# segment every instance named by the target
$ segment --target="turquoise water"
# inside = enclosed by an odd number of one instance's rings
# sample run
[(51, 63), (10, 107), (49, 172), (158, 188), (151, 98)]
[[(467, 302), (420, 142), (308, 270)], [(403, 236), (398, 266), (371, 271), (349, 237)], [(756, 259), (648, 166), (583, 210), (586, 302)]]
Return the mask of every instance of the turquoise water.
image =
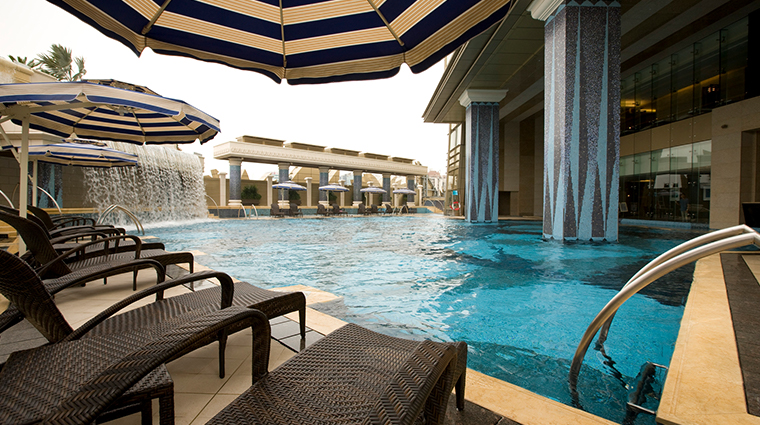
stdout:
[[(443, 341), (464, 340), (469, 344), (468, 367), (573, 406), (567, 383), (568, 368), (580, 338), (594, 316), (638, 269), (652, 258), (696, 234), (669, 230), (647, 230), (622, 226), (618, 243), (561, 243), (541, 240), (541, 222), (501, 222), (497, 224), (472, 224), (436, 216), (407, 216), (280, 220), (225, 220), (149, 229), (148, 234), (159, 237), (170, 250), (198, 250), (208, 254), (196, 257), (196, 262), (265, 288), (304, 284), (341, 296), (341, 300), (316, 306), (321, 311), (386, 334), (418, 339), (427, 338)], [(693, 271), (690, 265), (665, 277), (628, 301), (618, 313), (605, 346), (605, 354), (590, 348), (580, 374), (578, 407), (617, 422), (623, 422), (628, 393), (642, 364), (647, 361), (668, 365), (671, 357)], [(641, 414), (635, 423), (654, 423), (654, 419)]]

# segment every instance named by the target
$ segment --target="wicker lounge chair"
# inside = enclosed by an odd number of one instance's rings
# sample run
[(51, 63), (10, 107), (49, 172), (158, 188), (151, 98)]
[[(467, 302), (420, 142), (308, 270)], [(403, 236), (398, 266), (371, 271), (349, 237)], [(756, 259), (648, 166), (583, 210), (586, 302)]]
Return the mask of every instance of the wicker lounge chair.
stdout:
[[(252, 386), (206, 424), (347, 424), (374, 423), (409, 425), (418, 423), (422, 414), (426, 424), (442, 424), (445, 418), (446, 406), (459, 369), (466, 361), (459, 356), (466, 356), (466, 343), (415, 342), (381, 335), (352, 324), (335, 331), (260, 379), (255, 378)], [(83, 391), (61, 404), (66, 407), (77, 402), (94, 405), (101, 401), (97, 398), (89, 404), (89, 394)], [(74, 409), (68, 409), (66, 419), (71, 422), (87, 422), (88, 416), (78, 416)], [(97, 409), (106, 409), (102, 404)]]
[(384, 208), (385, 206), (384, 214), (391, 215), (389, 214), (393, 214), (394, 211), (393, 206), (392, 208), (390, 204), (385, 204)]
[[(190, 276), (157, 285), (133, 295), (106, 310), (76, 330), (72, 329), (58, 310), (36, 274), (25, 262), (9, 253), (0, 251), (0, 292), (22, 311), (31, 324), (53, 344), (12, 354), (0, 371), (0, 423), (25, 423), (39, 421), (61, 407), (60, 401), (83, 389), (114, 411), (112, 416), (142, 410), (144, 419), (150, 419), (150, 399), (158, 397), (161, 410), (162, 425), (173, 424), (173, 383), (162, 364), (225, 336), (228, 332), (254, 325), (254, 375), (265, 375), (269, 346), (269, 325), (266, 317), (256, 310), (230, 306), (224, 299), (218, 300), (219, 304), (202, 309), (181, 311), (160, 301), (111, 317), (130, 304), (198, 277)], [(156, 305), (166, 305), (161, 320), (155, 321)], [(111, 366), (108, 378), (91, 380)], [(84, 402), (77, 405), (80, 414), (89, 410)], [(89, 422), (105, 410), (99, 409), (97, 414), (79, 422)], [(112, 387), (122, 385), (117, 392), (108, 392)], [(130, 388), (129, 392), (117, 402), (118, 397)], [(119, 378), (121, 372), (128, 376)]]
[(370, 213), (370, 212), (363, 203), (360, 203), (358, 206), (357, 214), (360, 215), (369, 215)]
[(333, 204), (332, 205), (332, 209), (331, 214), (334, 215), (347, 215), (347, 212), (343, 209), (336, 203), (335, 203)]
[(277, 217), (284, 217), (288, 215), (288, 211), (286, 211), (280, 210), (279, 206), (277, 203), (273, 203), (270, 207), (270, 216)]
[(330, 213), (323, 204), (318, 204), (316, 213), (317, 215), (328, 216), (330, 215)]
[[(157, 261), (163, 265), (187, 263), (192, 273), (194, 264), (193, 254), (187, 252), (168, 252), (162, 249), (153, 249), (141, 250), (142, 243), (138, 237), (130, 235), (122, 235), (97, 240), (82, 244), (78, 244), (75, 248), (59, 255), (45, 233), (44, 229), (27, 219), (0, 211), (0, 219), (15, 228), (26, 244), (38, 265), (36, 269), (42, 279), (59, 278), (81, 269), (100, 266), (106, 268), (127, 263), (136, 259), (142, 259), (149, 258)], [(136, 246), (133, 251), (121, 252), (117, 249), (107, 249), (105, 244), (121, 240), (131, 239)], [(132, 285), (136, 290), (136, 270)], [(88, 252), (93, 246), (97, 249)], [(82, 254), (78, 259), (77, 254)]]
[(42, 221), (49, 232), (58, 231), (76, 231), (80, 229), (110, 230), (117, 229), (121, 234), (125, 233), (124, 229), (119, 228), (109, 225), (97, 225), (94, 219), (78, 216), (52, 218), (47, 212), (40, 208), (31, 205), (27, 205), (27, 210)]
[(300, 209), (297, 204), (293, 203), (290, 203), (290, 207), (288, 211), (288, 214), (293, 217), (298, 216), (303, 216), (303, 212)]

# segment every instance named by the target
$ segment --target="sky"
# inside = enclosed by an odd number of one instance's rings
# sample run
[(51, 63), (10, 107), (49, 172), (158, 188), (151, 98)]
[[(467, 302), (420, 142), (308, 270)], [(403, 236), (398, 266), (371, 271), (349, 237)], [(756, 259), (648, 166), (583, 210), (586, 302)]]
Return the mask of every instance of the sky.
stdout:
[[(61, 9), (43, 0), (2, 0), (3, 23), (0, 27), (0, 55), (6, 58), (10, 55), (31, 58), (47, 52), (52, 44), (60, 44), (71, 49), (74, 56), (84, 56), (88, 79), (114, 79), (148, 87), (163, 96), (185, 101), (219, 120), (222, 131), (212, 140), (204, 144), (179, 145), (183, 151), (200, 153), (205, 157), (206, 175), (211, 168), (228, 173), (228, 161), (213, 160), (213, 146), (246, 135), (417, 159), (430, 170), (445, 173), (448, 125), (423, 123), (422, 116), (444, 70), (442, 61), (420, 74), (412, 74), (405, 64), (397, 76), (384, 80), (293, 86), (284, 81), (279, 85), (261, 74), (197, 60), (156, 54), (147, 48), (139, 58), (127, 47), (103, 34)], [(255, 180), (268, 171), (277, 171), (277, 165), (243, 163), (243, 169)]]

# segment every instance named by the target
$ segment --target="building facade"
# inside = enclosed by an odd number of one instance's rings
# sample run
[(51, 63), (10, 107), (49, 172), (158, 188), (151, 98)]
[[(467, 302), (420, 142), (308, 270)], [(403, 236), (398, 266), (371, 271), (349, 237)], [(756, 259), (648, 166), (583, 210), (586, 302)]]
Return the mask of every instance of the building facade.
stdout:
[(754, 76), (760, 68), (760, 2), (744, 0), (686, 1), (598, 1), (516, 0), (507, 18), (454, 52), (424, 114), (425, 122), (450, 123), (446, 201), (450, 213), (464, 215), (469, 221), (480, 221), (465, 208), (454, 210), (451, 206), (467, 204), (468, 197), (484, 203), (479, 191), (473, 189), (472, 166), (482, 163), (467, 154), (485, 133), (468, 127), (470, 106), (461, 101), (467, 92), (489, 93), (497, 98), (498, 124), (493, 141), (499, 159), (489, 167), (498, 191), (493, 200), (500, 216), (543, 216), (545, 238), (615, 240), (617, 219), (669, 221), (687, 227), (720, 228), (744, 222), (741, 203), (760, 201), (760, 148), (756, 137), (760, 126), (760, 84)]

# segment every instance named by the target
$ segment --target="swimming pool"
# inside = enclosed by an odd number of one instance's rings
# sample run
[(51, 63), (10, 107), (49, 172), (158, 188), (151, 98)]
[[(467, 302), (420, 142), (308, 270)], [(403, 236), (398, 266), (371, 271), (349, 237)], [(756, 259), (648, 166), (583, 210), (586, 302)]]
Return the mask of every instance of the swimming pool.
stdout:
[[(149, 228), (147, 233), (159, 237), (170, 250), (199, 250), (209, 254), (195, 258), (199, 263), (265, 288), (305, 284), (343, 297), (339, 300), (314, 307), (337, 317), (389, 335), (440, 340), (465, 340), (469, 346), (468, 367), (572, 406), (566, 378), (574, 351), (589, 322), (626, 281), (650, 259), (696, 234), (676, 231), (620, 227), (620, 243), (561, 243), (541, 240), (541, 223), (512, 221), (495, 224), (471, 224), (428, 214), (424, 216), (306, 219), (209, 221), (185, 225)], [(579, 403), (585, 410), (617, 422), (623, 421), (628, 393), (642, 364), (647, 361), (669, 365), (694, 266), (673, 272), (627, 302), (618, 313), (605, 346), (606, 356), (591, 348), (586, 356), (579, 380)], [(636, 423), (654, 423), (654, 419), (640, 414)]]

